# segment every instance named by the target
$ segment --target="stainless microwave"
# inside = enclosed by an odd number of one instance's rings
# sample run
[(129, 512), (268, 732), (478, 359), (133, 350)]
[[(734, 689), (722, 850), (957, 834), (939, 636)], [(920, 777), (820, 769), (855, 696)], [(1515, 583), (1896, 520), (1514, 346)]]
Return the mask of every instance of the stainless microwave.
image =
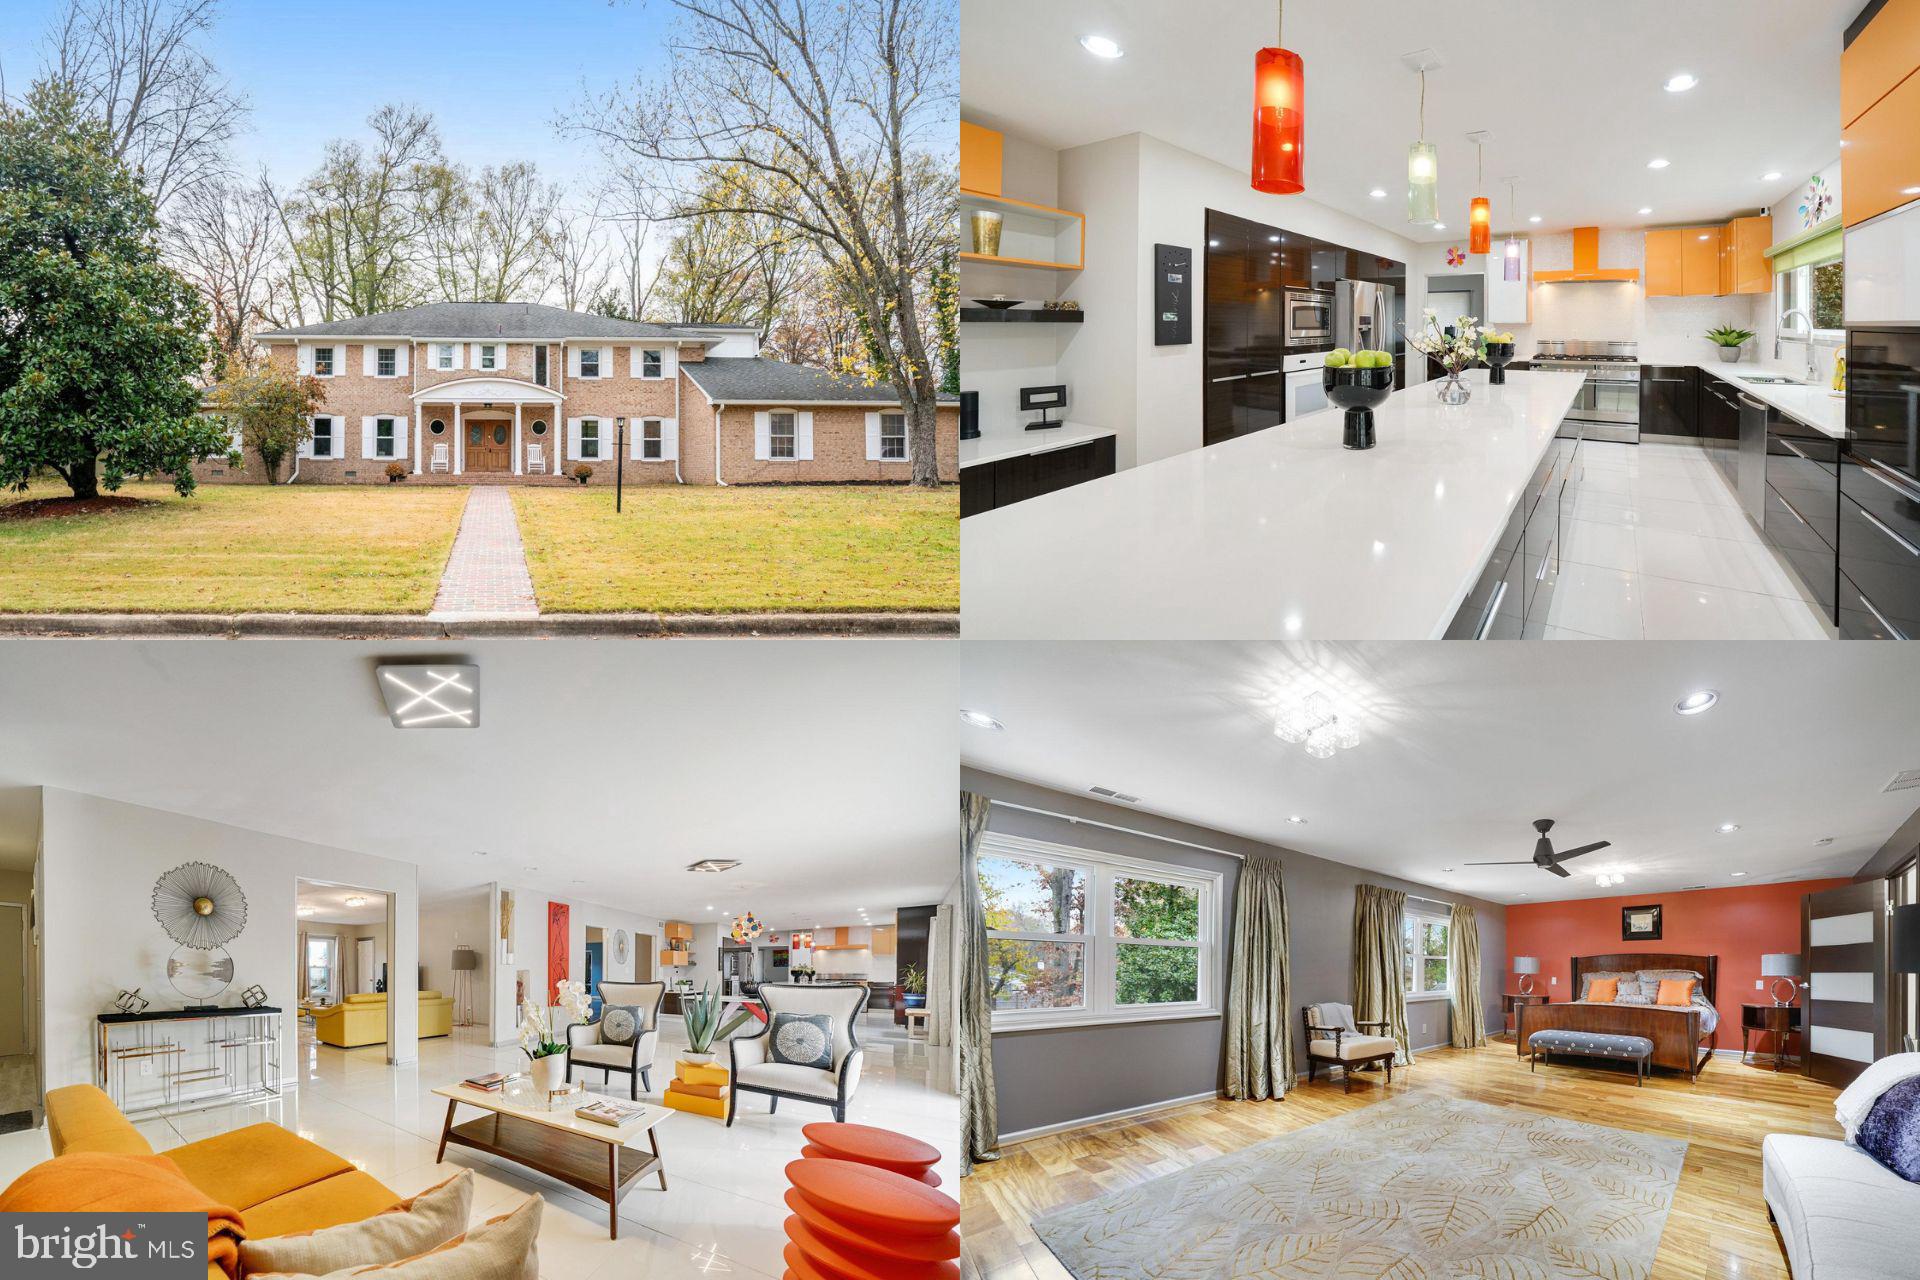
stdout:
[(1332, 293), (1309, 290), (1287, 290), (1283, 298), (1283, 343), (1288, 349), (1328, 343), (1332, 340), (1332, 320), (1333, 298)]

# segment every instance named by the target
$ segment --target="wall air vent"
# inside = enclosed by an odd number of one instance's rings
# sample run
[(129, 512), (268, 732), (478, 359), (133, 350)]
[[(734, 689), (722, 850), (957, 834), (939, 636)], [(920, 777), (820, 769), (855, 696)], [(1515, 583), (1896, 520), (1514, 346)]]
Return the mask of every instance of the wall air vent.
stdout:
[(1094, 786), (1089, 788), (1089, 793), (1108, 799), (1129, 804), (1137, 804), (1140, 798), (1135, 795), (1126, 794), (1107, 787)]
[(1920, 769), (1904, 771), (1896, 775), (1883, 789), (1884, 793), (1920, 787)]
[(695, 872), (716, 873), (730, 870), (740, 865), (738, 860), (709, 858), (701, 860), (688, 865), (685, 870)]

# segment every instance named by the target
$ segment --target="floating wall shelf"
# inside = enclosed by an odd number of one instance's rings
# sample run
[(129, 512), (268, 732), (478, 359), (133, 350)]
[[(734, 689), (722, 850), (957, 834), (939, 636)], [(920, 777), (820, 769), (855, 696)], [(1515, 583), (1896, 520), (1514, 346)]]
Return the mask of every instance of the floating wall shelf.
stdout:
[(962, 307), (959, 311), (959, 320), (964, 323), (1078, 324), (1084, 322), (1084, 312), (1076, 310), (1002, 309), (981, 307)]
[(1002, 225), (999, 256), (967, 251), (958, 254), (962, 261), (1057, 270), (1081, 270), (1084, 264), (1085, 218), (1083, 214), (962, 188), (959, 193), (959, 244), (972, 245), (971, 215), (979, 210), (1001, 214)]

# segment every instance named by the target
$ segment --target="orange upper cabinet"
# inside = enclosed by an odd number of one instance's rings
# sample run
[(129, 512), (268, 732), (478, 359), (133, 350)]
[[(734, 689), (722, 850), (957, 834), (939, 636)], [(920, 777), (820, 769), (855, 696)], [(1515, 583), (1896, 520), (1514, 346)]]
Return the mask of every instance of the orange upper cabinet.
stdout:
[(1770, 293), (1774, 285), (1773, 274), (1765, 252), (1771, 242), (1772, 222), (1770, 216), (1753, 216), (1733, 220), (1726, 229), (1726, 254), (1731, 270), (1730, 292), (1737, 294)]
[(1889, 0), (1842, 53), (1842, 126), (1851, 126), (1920, 67), (1920, 0)]
[(1648, 297), (1679, 296), (1685, 293), (1682, 270), (1684, 229), (1669, 228), (1647, 231), (1645, 238), (1645, 292)]
[(992, 197), (1002, 195), (1003, 167), (1003, 135), (999, 132), (964, 121), (960, 121), (960, 188)]
[(1711, 296), (1719, 293), (1721, 276), (1720, 249), (1721, 236), (1719, 227), (1693, 227), (1682, 230), (1682, 269), (1683, 293), (1690, 296)]

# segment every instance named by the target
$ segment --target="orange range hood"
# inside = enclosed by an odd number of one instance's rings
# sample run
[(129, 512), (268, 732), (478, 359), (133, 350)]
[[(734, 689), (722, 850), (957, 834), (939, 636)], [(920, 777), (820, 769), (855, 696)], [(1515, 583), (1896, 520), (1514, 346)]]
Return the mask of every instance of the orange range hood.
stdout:
[(1599, 231), (1597, 227), (1581, 227), (1573, 230), (1573, 270), (1534, 271), (1531, 278), (1534, 284), (1555, 283), (1638, 282), (1641, 275), (1639, 269), (1602, 269), (1599, 265)]

